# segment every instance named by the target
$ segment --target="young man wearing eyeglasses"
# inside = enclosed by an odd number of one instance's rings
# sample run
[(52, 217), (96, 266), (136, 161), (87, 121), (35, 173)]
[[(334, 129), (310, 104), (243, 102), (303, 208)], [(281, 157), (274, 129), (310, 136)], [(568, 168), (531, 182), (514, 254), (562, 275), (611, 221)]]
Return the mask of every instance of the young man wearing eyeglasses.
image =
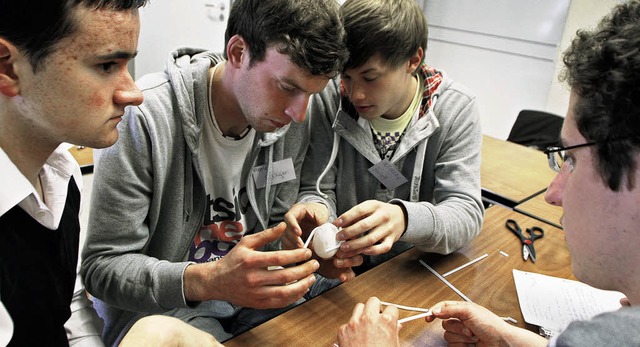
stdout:
[[(580, 280), (599, 289), (620, 291), (626, 295), (621, 310), (599, 315), (587, 321), (578, 321), (569, 325), (567, 329), (549, 341), (532, 332), (512, 326), (481, 306), (465, 302), (440, 302), (432, 308), (434, 315), (425, 320), (442, 319), (445, 340), (450, 344), (460, 344), (532, 346), (600, 346), (613, 343), (625, 346), (640, 346), (640, 261), (640, 182), (640, 69), (640, 1), (636, 0), (619, 5), (592, 31), (580, 31), (563, 57), (566, 68), (564, 76), (572, 90), (569, 108), (561, 133), (562, 147), (548, 150), (550, 166), (559, 173), (550, 184), (545, 197), (548, 203), (564, 207), (564, 214), (561, 220), (572, 259), (573, 274)], [(369, 341), (397, 343), (397, 310), (389, 308), (383, 313), (379, 313), (379, 301), (371, 299), (365, 308), (359, 307), (349, 325), (342, 326), (339, 334), (340, 346), (346, 346), (355, 341), (361, 345)]]

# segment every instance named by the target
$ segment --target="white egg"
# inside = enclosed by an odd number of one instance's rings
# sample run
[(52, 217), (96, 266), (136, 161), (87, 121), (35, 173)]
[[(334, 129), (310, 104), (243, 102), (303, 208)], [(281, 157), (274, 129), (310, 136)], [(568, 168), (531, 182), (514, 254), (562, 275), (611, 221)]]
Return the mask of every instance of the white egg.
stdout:
[(320, 257), (324, 259), (328, 259), (332, 257), (337, 253), (339, 246), (342, 242), (337, 240), (336, 236), (340, 229), (334, 225), (330, 223), (326, 223), (322, 225), (317, 227), (313, 231), (313, 249), (316, 254)]

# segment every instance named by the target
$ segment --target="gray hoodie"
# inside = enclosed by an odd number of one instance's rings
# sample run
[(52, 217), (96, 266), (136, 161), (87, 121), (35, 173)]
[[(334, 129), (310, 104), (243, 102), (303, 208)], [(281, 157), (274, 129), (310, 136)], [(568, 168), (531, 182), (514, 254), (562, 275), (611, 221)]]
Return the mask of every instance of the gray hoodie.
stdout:
[[(315, 116), (312, 120), (312, 137), (304, 167), (299, 200), (306, 201), (326, 195), (326, 204), (334, 208), (334, 213), (338, 216), (358, 204), (367, 200), (375, 200), (400, 204), (406, 210), (407, 228), (400, 240), (414, 245), (423, 251), (447, 254), (462, 247), (478, 234), (481, 228), (484, 211), (481, 199), (480, 176), (481, 147), (482, 137), (476, 100), (466, 88), (425, 65), (421, 70), (422, 80), (429, 84), (424, 95), (419, 118), (412, 120), (390, 162), (401, 172), (408, 182), (392, 190), (387, 189), (367, 170), (381, 161), (368, 126), (363, 127), (347, 97), (341, 97), (339, 80), (331, 81), (325, 90), (312, 98), (308, 114)], [(439, 84), (432, 82), (429, 76), (436, 76)], [(316, 178), (323, 170), (327, 173), (320, 179)]]
[[(95, 298), (96, 306), (106, 325), (104, 334), (105, 342), (110, 344), (141, 315), (165, 312), (175, 308), (188, 308), (183, 291), (183, 273), (188, 263), (188, 252), (196, 233), (202, 225), (207, 203), (202, 180), (198, 153), (207, 149), (199, 147), (203, 121), (208, 114), (207, 70), (224, 58), (208, 52), (186, 48), (177, 50), (170, 55), (165, 72), (144, 76), (137, 82), (145, 97), (143, 105), (128, 108), (119, 129), (120, 137), (115, 145), (98, 152), (95, 169), (93, 192), (88, 232), (81, 271), (87, 289)], [(272, 163), (287, 158), (292, 158), (297, 179), (271, 186), (268, 180), (265, 188), (257, 189), (249, 173), (246, 185), (251, 207), (247, 213), (254, 214), (259, 222), (255, 230), (248, 230), (247, 235), (262, 230), (281, 221), (298, 194), (300, 171), (308, 144), (309, 120), (301, 124), (293, 123), (273, 133), (259, 134), (243, 172), (267, 163), (270, 172)], [(226, 304), (225, 309), (233, 311), (236, 307)]]

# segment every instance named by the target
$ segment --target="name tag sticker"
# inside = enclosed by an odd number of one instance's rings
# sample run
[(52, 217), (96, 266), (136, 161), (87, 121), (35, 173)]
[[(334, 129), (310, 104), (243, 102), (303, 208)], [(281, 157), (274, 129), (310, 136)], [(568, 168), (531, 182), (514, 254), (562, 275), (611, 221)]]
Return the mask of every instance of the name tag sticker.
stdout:
[[(295, 179), (296, 175), (292, 159), (288, 158), (273, 163), (271, 175), (271, 185), (275, 185)], [(263, 165), (258, 167), (253, 168), (252, 173), (255, 185), (259, 189), (265, 188), (267, 179), (267, 165)]]
[(401, 172), (387, 159), (385, 159), (368, 169), (368, 171), (382, 183), (387, 189), (392, 190), (409, 181), (403, 176)]

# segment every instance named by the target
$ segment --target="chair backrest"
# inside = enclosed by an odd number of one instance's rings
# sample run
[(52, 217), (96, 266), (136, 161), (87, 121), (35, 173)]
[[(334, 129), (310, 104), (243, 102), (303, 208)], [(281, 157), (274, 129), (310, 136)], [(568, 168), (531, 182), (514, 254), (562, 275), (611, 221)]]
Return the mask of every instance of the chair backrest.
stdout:
[(563, 121), (563, 117), (543, 111), (533, 110), (522, 110), (519, 113), (507, 139), (509, 141), (543, 150), (550, 146), (560, 146), (560, 133)]

